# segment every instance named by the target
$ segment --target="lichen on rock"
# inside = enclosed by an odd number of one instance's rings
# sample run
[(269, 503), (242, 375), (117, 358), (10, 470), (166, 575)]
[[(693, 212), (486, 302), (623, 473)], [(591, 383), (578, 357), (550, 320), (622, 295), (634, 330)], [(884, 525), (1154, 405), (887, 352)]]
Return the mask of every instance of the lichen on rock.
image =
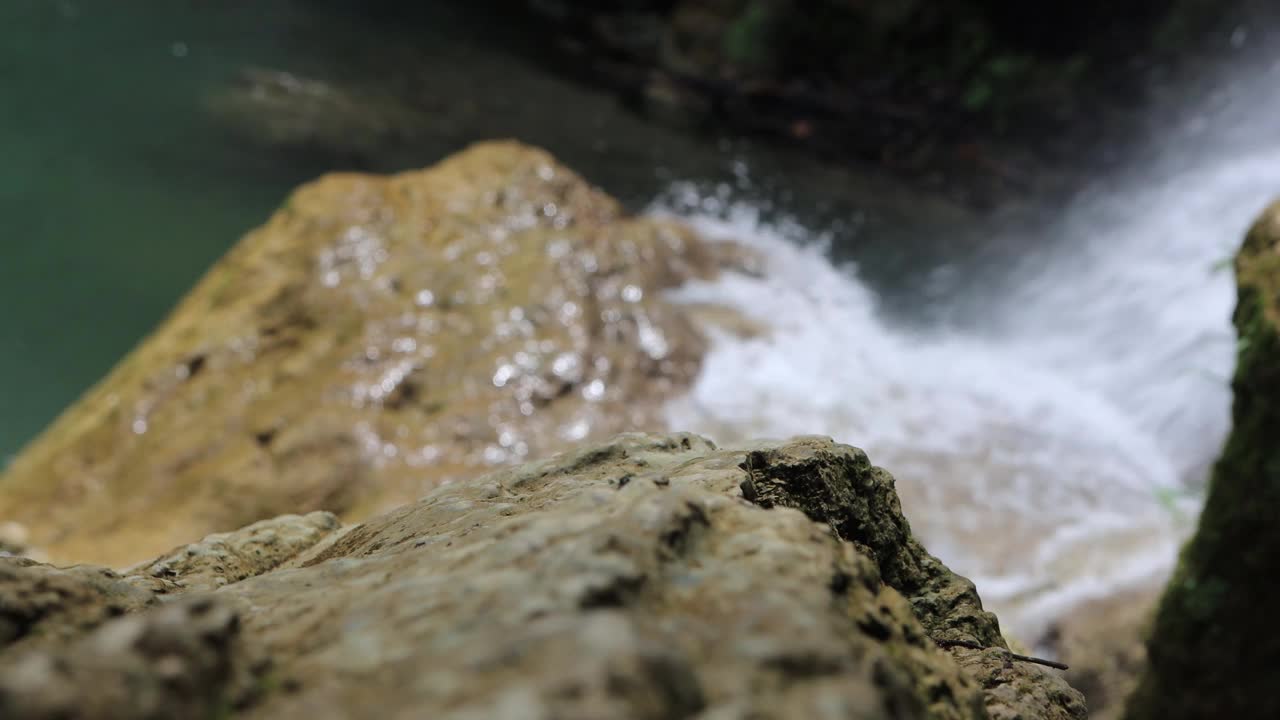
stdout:
[[(815, 437), (720, 450), (696, 435), (625, 434), (543, 460), (448, 484), (412, 503), (348, 529), (332, 530), (319, 517), (282, 519), (288, 537), (304, 537), (281, 564), (245, 570), (204, 566), (201, 583), (185, 583), (186, 570), (172, 572), (171, 603), (107, 623), (80, 640), (0, 654), (0, 712), (39, 720), (107, 698), (101, 685), (128, 681), (158, 691), (133, 698), (110, 697), (111, 712), (87, 717), (190, 717), (200, 703), (236, 718), (337, 718), (370, 711), (389, 717), (793, 718), (798, 717), (970, 718), (1084, 718), (1081, 698), (1049, 670), (1009, 660), (995, 618), (984, 611), (971, 583), (951, 573), (916, 542), (898, 508), (891, 475), (871, 465), (863, 451)], [(219, 619), (188, 624), (203, 644), (168, 635), (163, 663), (140, 650), (175, 611)], [(197, 545), (251, 548), (264, 532), (261, 525)], [(940, 649), (939, 639), (962, 639), (989, 646), (989, 650)], [(159, 562), (138, 567), (130, 582), (153, 580)], [(169, 691), (201, 677), (201, 693), (178, 696)]]

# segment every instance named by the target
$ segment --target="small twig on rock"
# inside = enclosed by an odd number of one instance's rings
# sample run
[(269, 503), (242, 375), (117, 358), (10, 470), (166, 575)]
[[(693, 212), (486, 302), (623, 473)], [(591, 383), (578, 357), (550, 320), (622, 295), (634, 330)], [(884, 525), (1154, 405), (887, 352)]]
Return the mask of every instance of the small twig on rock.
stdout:
[(1069, 666), (1061, 662), (1014, 653), (1004, 648), (989, 648), (973, 642), (960, 640), (947, 640), (931, 638), (941, 648), (959, 647), (976, 650), (998, 649), (1007, 652), (1012, 659), (1042, 665), (1061, 670), (1068, 670)]

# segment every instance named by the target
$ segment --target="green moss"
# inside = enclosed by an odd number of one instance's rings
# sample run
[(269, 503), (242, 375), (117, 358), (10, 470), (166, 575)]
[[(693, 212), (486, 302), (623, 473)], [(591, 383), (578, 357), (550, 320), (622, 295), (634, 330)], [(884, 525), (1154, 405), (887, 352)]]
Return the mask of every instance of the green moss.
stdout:
[(776, 19), (768, 3), (761, 0), (755, 0), (727, 27), (723, 38), (722, 49), (726, 58), (732, 63), (751, 69), (763, 69), (769, 67), (774, 63), (776, 50), (775, 46), (774, 29)]
[(983, 79), (971, 84), (964, 97), (964, 104), (967, 109), (974, 112), (983, 110), (989, 105), (995, 94), (995, 88)]
[(1234, 381), (1233, 430), (1213, 473), (1206, 505), (1195, 537), (1188, 543), (1162, 600), (1149, 645), (1150, 666), (1129, 703), (1129, 720), (1229, 717), (1280, 717), (1280, 636), (1270, 628), (1275, 608), (1280, 606), (1280, 448), (1280, 339), (1277, 329), (1276, 287), (1280, 287), (1280, 256), (1275, 252), (1280, 205), (1275, 205), (1251, 231), (1235, 262), (1240, 293), (1233, 321), (1241, 338)]
[(877, 564), (883, 581), (906, 597), (924, 628), (933, 637), (961, 637), (989, 647), (1005, 647), (996, 616), (984, 611), (973, 583), (952, 573), (914, 538), (897, 498), (894, 479), (888, 472), (872, 465), (863, 450), (841, 446), (832, 450), (821, 449), (807, 456), (773, 450), (750, 452), (742, 468), (750, 473), (758, 496), (755, 503), (764, 507), (782, 506), (798, 509), (814, 520), (828, 524), (840, 538), (849, 542)]
[(234, 709), (231, 703), (225, 700), (218, 700), (209, 710), (208, 716), (209, 720), (230, 720), (234, 715)]

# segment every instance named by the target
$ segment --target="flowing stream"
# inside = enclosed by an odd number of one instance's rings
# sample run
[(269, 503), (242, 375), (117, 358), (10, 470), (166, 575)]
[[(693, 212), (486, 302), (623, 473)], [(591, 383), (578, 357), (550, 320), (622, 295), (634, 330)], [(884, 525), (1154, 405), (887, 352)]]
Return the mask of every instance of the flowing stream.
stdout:
[(676, 185), (651, 211), (686, 217), (709, 235), (744, 242), (768, 257), (764, 278), (734, 276), (680, 291), (681, 300), (730, 306), (770, 330), (757, 338), (720, 332), (693, 394), (669, 407), (670, 423), (725, 441), (821, 433), (865, 448), (874, 462), (894, 472), (907, 516), (928, 547), (975, 583), (1015, 636), (1034, 641), (1051, 620), (1081, 600), (1165, 579), (1195, 519), (1208, 471), (1229, 428), (1230, 389), (1235, 343), (1230, 317), (1235, 293), (1228, 261), (1253, 218), (1280, 190), (1280, 138), (1272, 115), (1254, 106), (1277, 77), (1277, 65), (1255, 61), (1253, 73), (1235, 73), (1203, 107), (1192, 107), (1185, 125), (1169, 126), (1127, 170), (1101, 180), (1031, 230), (1011, 229), (1000, 247), (1021, 247), (1015, 259), (974, 256), (927, 267), (939, 288), (920, 287), (917, 303), (934, 303), (927, 325), (895, 323), (855, 268), (830, 263), (829, 236), (793, 222), (764, 221), (752, 205), (734, 202), (730, 186), (710, 191), (686, 183)]

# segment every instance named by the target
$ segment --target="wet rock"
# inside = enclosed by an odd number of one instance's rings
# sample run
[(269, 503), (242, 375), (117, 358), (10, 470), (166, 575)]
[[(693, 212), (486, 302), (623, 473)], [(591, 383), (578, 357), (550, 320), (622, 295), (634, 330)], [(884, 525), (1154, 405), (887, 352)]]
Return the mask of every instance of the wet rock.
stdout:
[(386, 177), (345, 174), (328, 176), (297, 191), (266, 225), (248, 234), (192, 291), (157, 331), (15, 459), (0, 480), (0, 517), (29, 527), (31, 543), (55, 559), (123, 566), (203, 535), (281, 514), (328, 510), (348, 519), (362, 519), (416, 497), (444, 482), (631, 428), (654, 426), (664, 400), (688, 385), (698, 370), (705, 343), (687, 315), (664, 300), (661, 292), (693, 278), (712, 278), (721, 266), (741, 267), (742, 256), (705, 244), (678, 223), (634, 218), (545, 153), (509, 142), (478, 145), (427, 170)]
[(1149, 665), (1129, 703), (1127, 717), (1135, 720), (1222, 717), (1280, 717), (1280, 635), (1271, 630), (1272, 612), (1280, 603), (1280, 535), (1275, 530), (1280, 507), (1280, 448), (1274, 440), (1280, 433), (1280, 321), (1280, 202), (1267, 208), (1249, 231), (1234, 263), (1239, 292), (1233, 320), (1240, 338), (1233, 388), (1233, 429), (1212, 474), (1206, 503), (1195, 535), (1182, 552), (1178, 566), (1162, 597), (1148, 644)]
[[(723, 450), (696, 436), (627, 434), (550, 458), (445, 485), (414, 503), (326, 537), (280, 566), (232, 570), (214, 593), (201, 595), (175, 584), (175, 604), (117, 620), (77, 643), (73, 651), (47, 650), (0, 658), (0, 707), (19, 717), (193, 717), (201, 707), (238, 718), (335, 718), (372, 713), (385, 717), (778, 718), (806, 717), (963, 718), (1084, 718), (1080, 697), (1052, 672), (1009, 660), (995, 617), (984, 611), (971, 583), (951, 573), (916, 542), (898, 508), (891, 476), (870, 464), (862, 451), (818, 437)], [(975, 642), (989, 650), (939, 649), (942, 638)], [(126, 681), (147, 691), (127, 698), (113, 695)], [(76, 715), (78, 708), (105, 708), (111, 712)], [(240, 536), (261, 536), (261, 526)]]

